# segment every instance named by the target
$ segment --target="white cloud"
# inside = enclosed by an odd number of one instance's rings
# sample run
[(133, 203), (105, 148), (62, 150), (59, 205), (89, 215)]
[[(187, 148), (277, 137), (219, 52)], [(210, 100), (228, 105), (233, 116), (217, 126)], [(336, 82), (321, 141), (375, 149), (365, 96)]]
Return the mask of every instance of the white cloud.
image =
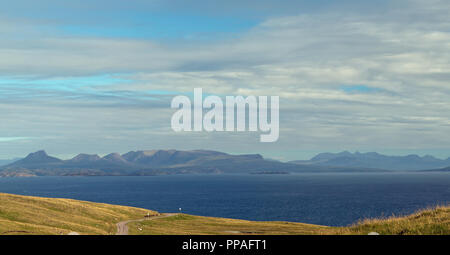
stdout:
[[(16, 29), (0, 24), (0, 30), (6, 35), (0, 43), (0, 73), (4, 75), (28, 75), (45, 76), (90, 75), (94, 73), (120, 73), (134, 82), (93, 89), (97, 94), (106, 91), (113, 94), (128, 91), (139, 94), (149, 90), (192, 92), (194, 87), (203, 87), (204, 93), (223, 94), (281, 95), (281, 124), (280, 142), (269, 149), (292, 149), (345, 147), (349, 149), (368, 148), (450, 148), (450, 104), (448, 99), (450, 95), (450, 7), (448, 1), (408, 1), (393, 5), (384, 13), (334, 13), (326, 12), (304, 15), (271, 18), (239, 37), (221, 41), (187, 43), (177, 42), (166, 43), (146, 40), (60, 37), (56, 33), (44, 38), (33, 32), (25, 42), (16, 38), (23, 28), (30, 29), (30, 25), (18, 24)], [(40, 105), (32, 98), (25, 101), (10, 99), (10, 104), (22, 104), (11, 117), (32, 126), (37, 124), (42, 133), (56, 132), (66, 140), (77, 139), (81, 136), (92, 138), (103, 133), (103, 137), (116, 137), (131, 148), (133, 143), (154, 147), (153, 139), (158, 140), (157, 145), (178, 146), (169, 129), (170, 111), (161, 111), (161, 105), (149, 104), (147, 100), (133, 102), (132, 98), (110, 97), (100, 100), (94, 96), (84, 100), (62, 100), (50, 98), (58, 106)], [(249, 138), (245, 135), (235, 140), (224, 134), (203, 135), (183, 136), (183, 143), (202, 146), (200, 137), (211, 139), (208, 145), (217, 149), (233, 150), (231, 141)], [(340, 88), (344, 85), (362, 85), (380, 89), (370, 93), (347, 93)], [(28, 105), (32, 105), (51, 116), (45, 123), (33, 118)], [(99, 105), (86, 118), (84, 104)], [(261, 147), (256, 140), (247, 144), (248, 150), (256, 150)], [(18, 129), (15, 123), (0, 127), (0, 131)], [(125, 102), (130, 108), (119, 109), (112, 106)], [(64, 111), (70, 111), (72, 115), (63, 115)], [(18, 128), (25, 133), (28, 128)], [(144, 136), (148, 143), (140, 141)], [(2, 107), (0, 113), (7, 109)]]

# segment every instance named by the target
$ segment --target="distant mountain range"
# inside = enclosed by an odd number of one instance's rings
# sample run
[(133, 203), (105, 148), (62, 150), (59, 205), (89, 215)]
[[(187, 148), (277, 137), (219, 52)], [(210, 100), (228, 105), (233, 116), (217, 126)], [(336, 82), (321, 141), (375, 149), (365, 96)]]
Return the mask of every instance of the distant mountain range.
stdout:
[(260, 154), (232, 155), (218, 151), (198, 150), (185, 151), (173, 150), (161, 150), (131, 151), (124, 154), (112, 153), (102, 157), (96, 155), (80, 154), (69, 160), (62, 160), (48, 155), (42, 150), (30, 154), (24, 158), (4, 166), (0, 168), (0, 176), (70, 176), (81, 175), (85, 176), (110, 175), (151, 175), (201, 173), (263, 173), (310, 172), (364, 172), (383, 171), (369, 168), (349, 168), (294, 164), (264, 159)]
[(445, 167), (450, 166), (450, 159), (442, 160), (429, 156), (421, 157), (414, 155), (402, 157), (387, 156), (376, 153), (351, 153), (347, 152), (335, 153), (321, 153), (310, 160), (283, 162), (267, 159), (258, 154), (233, 155), (217, 151), (201, 150), (182, 151), (178, 150), (159, 150), (131, 151), (124, 154), (112, 153), (103, 157), (87, 154), (80, 154), (69, 160), (62, 160), (48, 155), (42, 150), (30, 154), (24, 158), (0, 167), (0, 176), (106, 176), (110, 175), (117, 176), (161, 175), (166, 174), (224, 173), (281, 174), (300, 172), (373, 172), (399, 170), (413, 170), (438, 169), (429, 171), (447, 171)]
[(305, 165), (328, 166), (358, 168), (365, 168), (369, 167), (373, 168), (391, 170), (413, 170), (436, 169), (450, 166), (450, 157), (445, 160), (439, 159), (432, 156), (425, 156), (421, 157), (417, 155), (399, 156), (387, 156), (375, 152), (361, 153), (357, 152), (353, 153), (346, 151), (338, 153), (321, 153), (309, 160), (303, 160), (291, 161), (290, 163)]

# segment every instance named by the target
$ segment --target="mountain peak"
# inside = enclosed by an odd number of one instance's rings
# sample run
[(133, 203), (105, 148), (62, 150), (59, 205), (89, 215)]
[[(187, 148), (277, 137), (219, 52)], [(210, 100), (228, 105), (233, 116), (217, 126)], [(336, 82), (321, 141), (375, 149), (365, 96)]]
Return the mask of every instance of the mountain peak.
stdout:
[(119, 153), (111, 153), (103, 157), (103, 159), (107, 160), (111, 162), (127, 162), (127, 160), (122, 157)]
[(45, 150), (40, 150), (38, 151), (27, 154), (29, 155), (25, 158), (34, 157), (44, 157), (48, 156), (48, 155)]
[(111, 153), (107, 155), (102, 158), (108, 159), (111, 158), (121, 158), (121, 155), (118, 153)]
[(102, 159), (96, 154), (86, 154), (83, 153), (79, 154), (70, 160), (73, 161), (77, 161), (75, 162), (84, 161), (96, 161), (100, 159)]
[(47, 154), (44, 150), (40, 150), (33, 153), (28, 154), (24, 159), (17, 161), (19, 162), (28, 164), (29, 163), (45, 163), (60, 162), (61, 160), (57, 158), (49, 156)]

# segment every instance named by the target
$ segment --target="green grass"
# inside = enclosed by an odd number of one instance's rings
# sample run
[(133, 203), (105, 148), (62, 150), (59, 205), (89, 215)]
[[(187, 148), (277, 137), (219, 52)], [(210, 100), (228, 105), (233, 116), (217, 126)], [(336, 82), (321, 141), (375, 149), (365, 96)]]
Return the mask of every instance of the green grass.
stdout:
[[(128, 223), (129, 234), (144, 235), (198, 235), (202, 234), (209, 235), (251, 235), (255, 234), (262, 235), (268, 234), (275, 235), (327, 235), (331, 234), (346, 235), (365, 235), (371, 232), (377, 232), (381, 234), (396, 235), (416, 234), (421, 235), (450, 235), (450, 206), (440, 206), (434, 208), (423, 210), (404, 217), (392, 217), (384, 219), (367, 219), (347, 227), (332, 227), (290, 222), (263, 222), (211, 217), (206, 217), (183, 214), (162, 218), (148, 219), (142, 221)], [(66, 234), (70, 232), (77, 232), (81, 234), (96, 234), (100, 235), (115, 234), (117, 230), (116, 223), (126, 220), (141, 219), (148, 213), (152, 215), (159, 214), (156, 212), (138, 208), (74, 200), (70, 199), (47, 198), (13, 195), (0, 193), (0, 235), (9, 234)]]
[(141, 218), (148, 213), (155, 214), (157, 212), (137, 208), (74, 200), (69, 199), (47, 198), (25, 196), (13, 195), (0, 193), (0, 235), (9, 234), (66, 234), (70, 232), (77, 232), (80, 234), (98, 234), (103, 235), (116, 233), (116, 223), (120, 221), (132, 219)]

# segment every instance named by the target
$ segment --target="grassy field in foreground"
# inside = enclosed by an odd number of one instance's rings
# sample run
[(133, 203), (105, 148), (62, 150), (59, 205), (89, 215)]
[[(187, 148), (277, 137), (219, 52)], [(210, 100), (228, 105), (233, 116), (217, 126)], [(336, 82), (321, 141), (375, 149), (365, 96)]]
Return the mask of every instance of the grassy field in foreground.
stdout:
[(81, 201), (69, 199), (49, 198), (23, 196), (0, 193), (0, 235), (11, 234), (47, 234), (51, 235), (66, 234), (70, 232), (76, 232), (80, 234), (115, 234), (117, 230), (116, 223), (125, 220), (141, 218), (148, 213), (155, 214), (157, 212), (137, 208)]
[(410, 215), (402, 217), (392, 217), (385, 219), (366, 219), (350, 227), (344, 227), (333, 230), (335, 234), (366, 234), (373, 231), (385, 235), (450, 235), (450, 206), (440, 206), (430, 209), (424, 209)]
[(300, 235), (306, 234), (321, 235), (336, 234), (353, 235), (357, 234), (366, 235), (370, 232), (375, 232), (386, 235), (404, 235), (408, 234), (429, 235), (450, 235), (450, 207), (437, 207), (437, 208), (421, 211), (411, 215), (403, 217), (393, 217), (385, 219), (369, 219), (348, 227), (331, 227), (289, 222), (260, 222), (220, 218), (195, 216), (182, 214), (176, 216), (130, 223), (129, 228), (130, 234), (163, 234), (190, 235), (209, 234), (216, 235), (239, 234), (243, 235), (256, 234), (270, 234), (281, 235), (285, 234)]
[[(405, 217), (393, 217), (385, 219), (369, 219), (348, 227), (332, 227), (290, 222), (261, 222), (222, 218), (206, 217), (181, 214), (164, 218), (157, 218), (136, 222), (129, 222), (129, 234), (158, 234), (195, 235), (202, 234), (239, 235), (266, 234), (281, 235), (286, 234), (299, 235), (310, 234), (314, 235), (341, 234), (360, 234), (365, 235), (372, 231), (384, 234), (402, 235), (407, 234), (431, 234), (435, 235), (450, 234), (450, 207), (443, 206), (421, 211)], [(144, 209), (74, 200), (70, 199), (47, 198), (13, 195), (0, 193), (0, 235), (9, 234), (66, 234), (70, 232), (76, 232), (80, 234), (115, 234), (117, 230), (116, 223), (126, 220), (141, 219), (148, 213), (155, 216), (157, 212)]]
[(133, 222), (128, 224), (130, 234), (147, 234), (152, 235), (156, 234), (173, 235), (228, 235), (239, 234), (243, 235), (258, 234), (271, 234), (275, 235), (292, 234), (304, 235), (319, 234), (326, 234), (332, 227), (313, 225), (309, 224), (285, 222), (261, 222), (222, 218), (197, 216), (182, 214), (175, 216), (139, 222)]

